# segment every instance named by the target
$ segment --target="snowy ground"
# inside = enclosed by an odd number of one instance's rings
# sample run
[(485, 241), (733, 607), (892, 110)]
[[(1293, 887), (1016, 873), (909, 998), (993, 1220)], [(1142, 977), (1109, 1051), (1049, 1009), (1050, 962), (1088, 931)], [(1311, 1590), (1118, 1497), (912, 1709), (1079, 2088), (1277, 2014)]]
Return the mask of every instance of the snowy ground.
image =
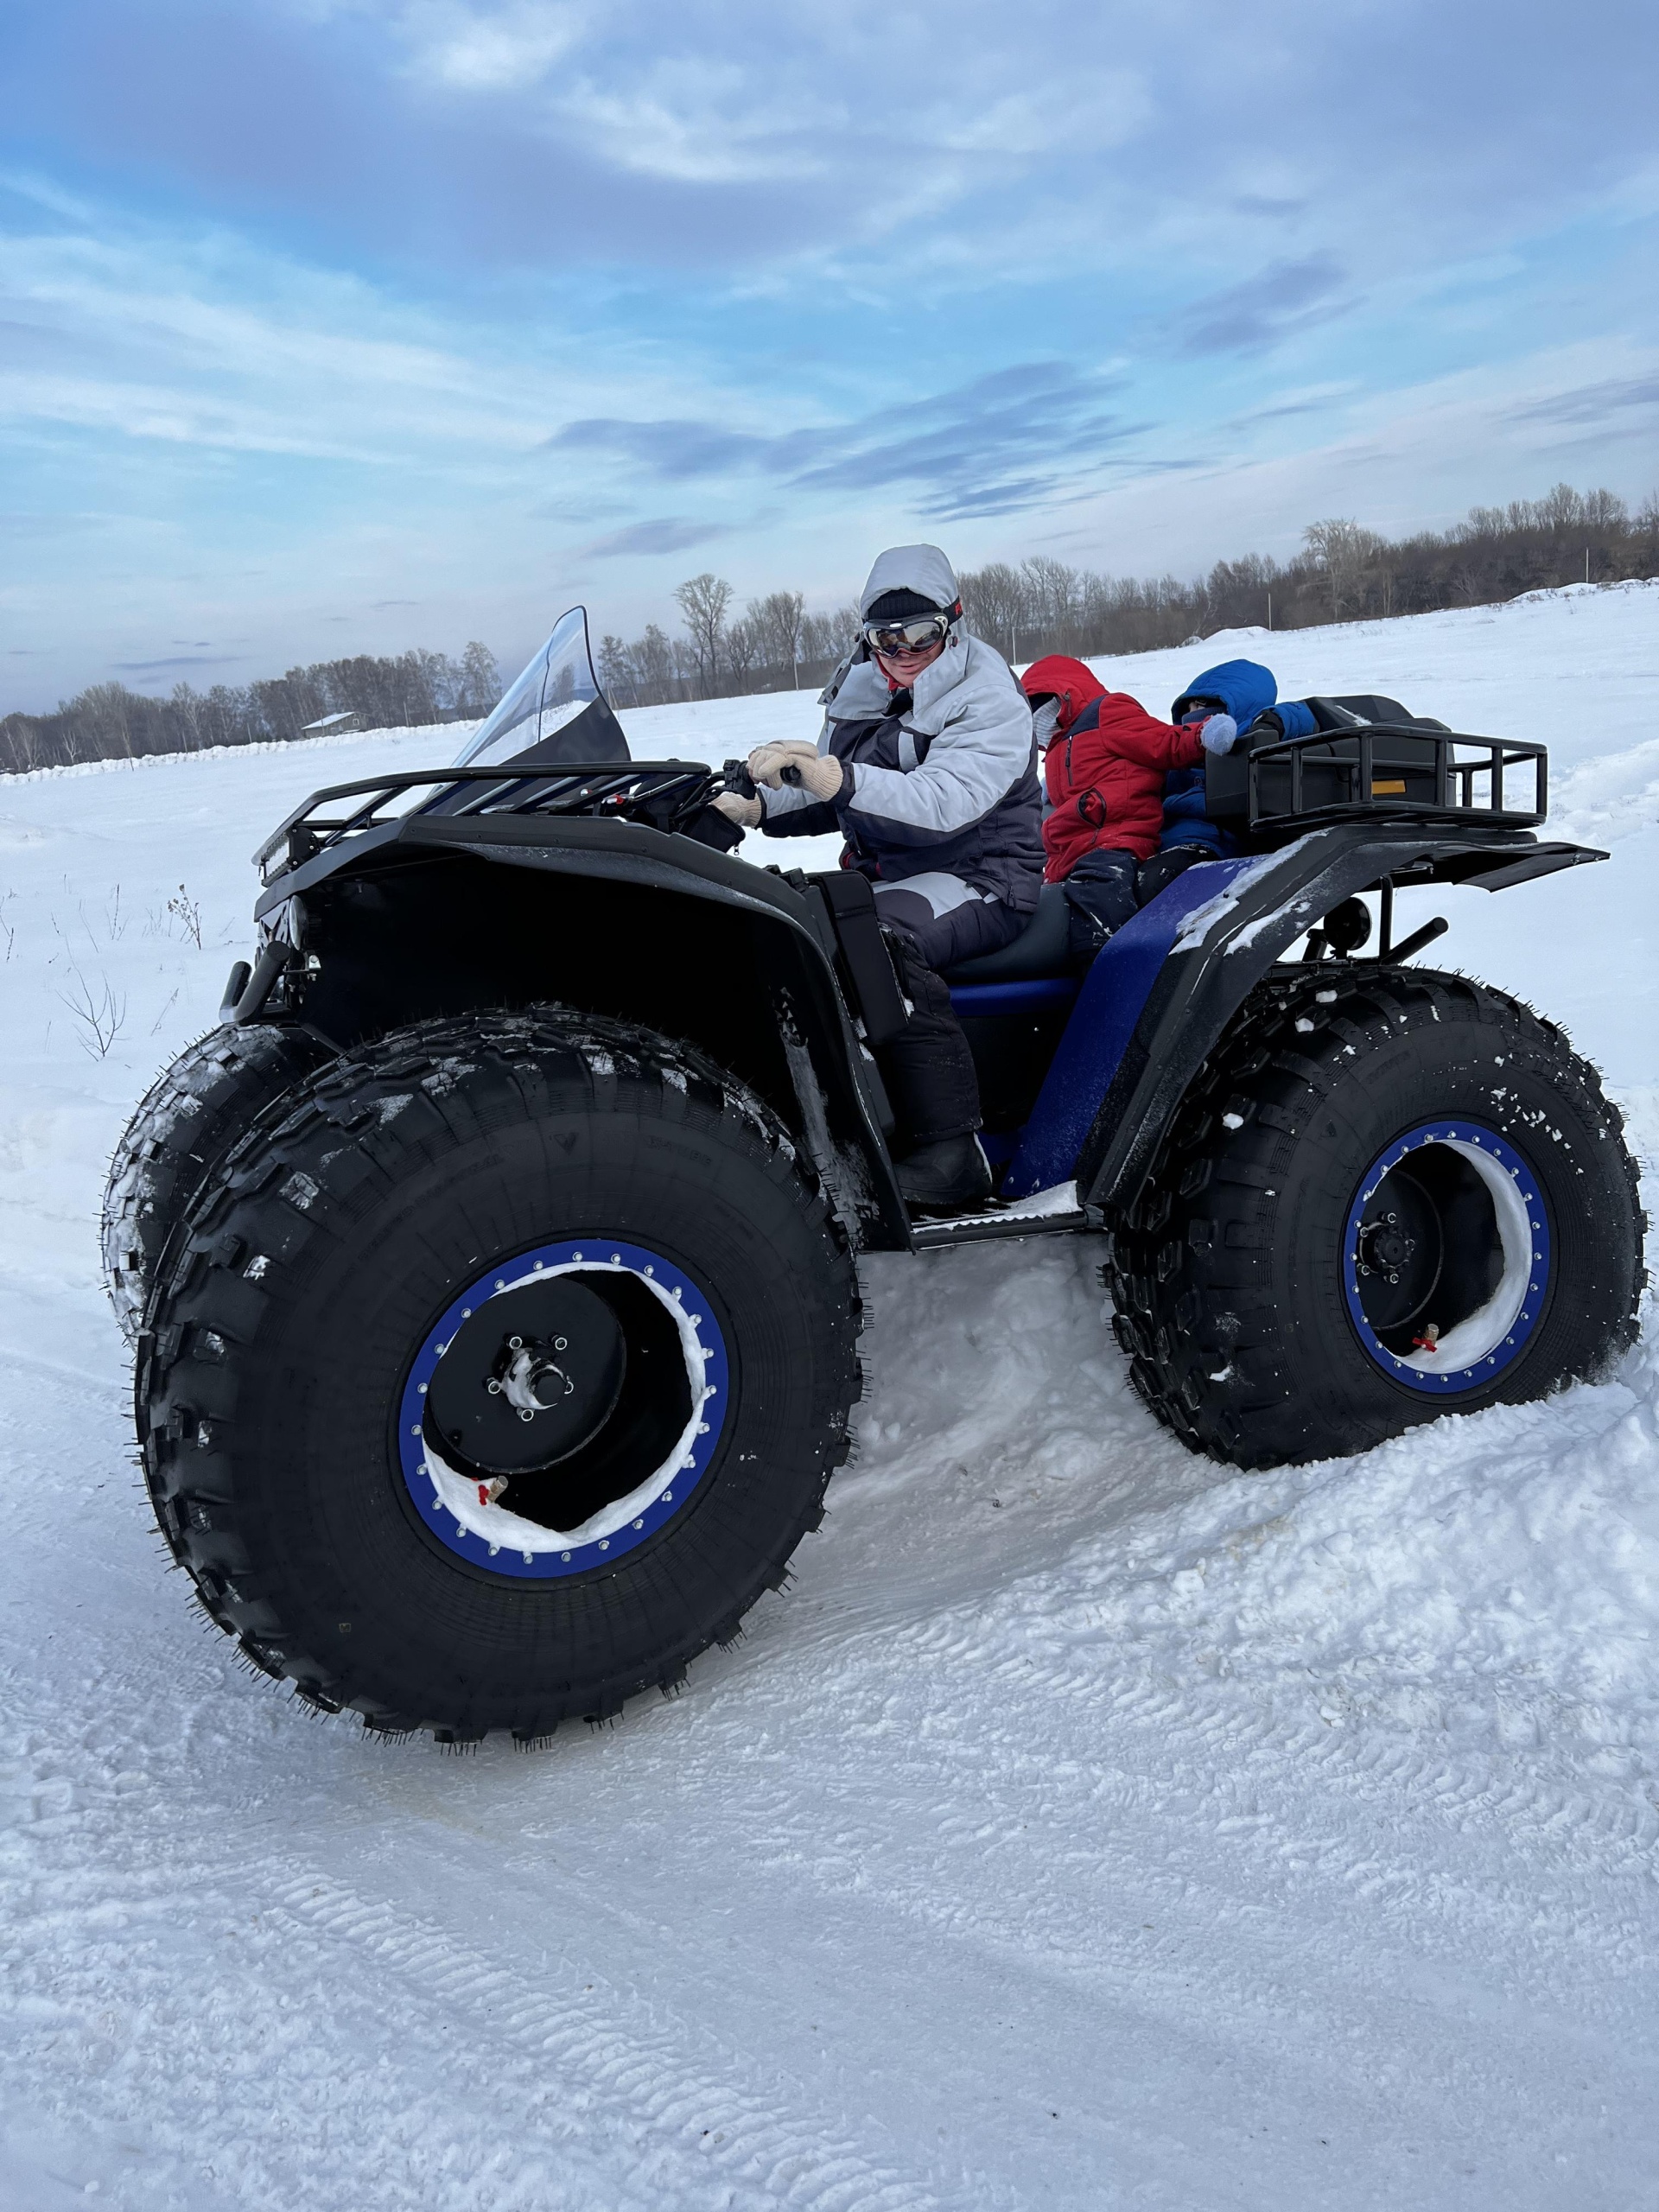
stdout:
[[(14, 780), (0, 785), (0, 1476), (8, 1531), (0, 1580), (0, 2205), (432, 2212), (898, 2208), (1630, 2208), (1654, 2202), (1659, 2120), (1659, 1353), (1652, 1325), (1617, 1380), (1545, 1405), (1446, 1423), (1358, 1459), (1247, 1479), (1189, 1459), (1138, 1408), (1104, 1327), (1086, 1240), (871, 1262), (874, 1387), (826, 1527), (738, 1649), (700, 1662), (686, 1694), (527, 1758), (495, 1748), (460, 1761), (316, 1722), (236, 1669), (166, 1574), (128, 1459), (124, 1362), (98, 1283), (93, 1221), (105, 1153), (150, 1071), (206, 1023), (248, 934), (249, 849), (311, 785), (448, 755), (454, 729)], [(1659, 585), (1103, 663), (1107, 679), (1161, 707), (1204, 661), (1243, 649), (1272, 662), (1284, 691), (1378, 688), (1465, 728), (1550, 740), (1558, 775), (1554, 830), (1610, 845), (1611, 864), (1501, 895), (1452, 893), (1446, 957), (1533, 995), (1607, 1071), (1649, 1166), (1659, 1152), (1654, 885), (1659, 863)], [(629, 716), (635, 753), (715, 757), (817, 724), (799, 696)], [(87, 1033), (106, 991), (124, 1020), (106, 1058)]]

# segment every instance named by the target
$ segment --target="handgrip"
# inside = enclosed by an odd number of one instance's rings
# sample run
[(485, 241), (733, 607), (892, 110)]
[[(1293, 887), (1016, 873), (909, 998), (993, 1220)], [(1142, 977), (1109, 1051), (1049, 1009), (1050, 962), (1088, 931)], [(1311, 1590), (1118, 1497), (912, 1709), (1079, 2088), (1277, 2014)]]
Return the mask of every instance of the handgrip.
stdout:
[(802, 770), (798, 766), (791, 763), (783, 766), (780, 772), (781, 779), (783, 783), (795, 788), (800, 788), (803, 784)]

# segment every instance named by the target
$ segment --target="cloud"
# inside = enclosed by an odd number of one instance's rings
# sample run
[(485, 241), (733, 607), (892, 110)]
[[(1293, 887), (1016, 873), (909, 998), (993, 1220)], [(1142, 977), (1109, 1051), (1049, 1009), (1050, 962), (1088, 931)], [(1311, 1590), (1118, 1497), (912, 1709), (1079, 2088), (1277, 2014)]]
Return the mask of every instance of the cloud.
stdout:
[(421, 0), (401, 12), (400, 25), (409, 46), (410, 73), (444, 87), (463, 92), (511, 93), (541, 83), (553, 66), (579, 41), (585, 29), (585, 11), (571, 6), (544, 4), (544, 0), (520, 0), (520, 4), (489, 10), (446, 3), (446, 0)]
[(156, 674), (182, 668), (226, 665), (245, 659), (245, 655), (188, 653), (149, 659), (118, 661), (111, 664), (121, 673)]
[(1344, 271), (1331, 254), (1320, 252), (1298, 261), (1277, 263), (1249, 280), (1194, 302), (1176, 321), (1186, 349), (1195, 354), (1262, 350), (1315, 323), (1349, 311), (1354, 302), (1332, 300), (1344, 281)]
[(594, 558), (613, 558), (625, 556), (662, 555), (683, 550), (718, 537), (729, 534), (732, 524), (695, 523), (676, 518), (663, 518), (627, 526), (579, 548), (580, 556)]
[(639, 383), (607, 365), (586, 367), (555, 334), (537, 346), (516, 327), (454, 326), (370, 283), (200, 227), (180, 230), (106, 207), (75, 230), (0, 226), (0, 316), (38, 334), (33, 357), (10, 346), (0, 322), (0, 421), (57, 424), (128, 438), (347, 463), (405, 463), (414, 451), (523, 454), (543, 432), (550, 383), (570, 398)]
[[(741, 591), (791, 578), (827, 601), (853, 578), (869, 533), (943, 534), (974, 564), (1082, 528), (1074, 556), (1135, 569), (1260, 542), (1211, 503), (1262, 457), (1311, 456), (1286, 510), (1409, 524), (1440, 506), (1532, 493), (1584, 467), (1639, 498), (1658, 308), (1650, 102), (1659, 20), (1649, 0), (1610, 0), (1573, 16), (1541, 0), (1398, 0), (1387, 12), (1313, 0), (1183, 0), (1176, 10), (1102, 10), (1096, 0), (958, 0), (949, 22), (871, 0), (17, 0), (0, 11), (0, 65), (32, 175), (0, 184), (0, 451), (6, 505), (29, 518), (0, 540), (7, 628), (49, 646), (72, 683), (207, 626), (221, 640), (256, 626), (261, 665), (341, 649), (323, 627), (406, 644), (393, 595), (418, 597), (431, 643), (544, 633), (547, 603), (589, 556), (620, 625), (660, 616), (661, 559), (713, 539)], [(1346, 435), (1451, 362), (1494, 371), (1499, 397), (1451, 456)], [(1502, 377), (1567, 333), (1583, 346), (1569, 373)]]
[(1620, 410), (1659, 406), (1659, 374), (1592, 381), (1510, 410), (1509, 421), (1604, 426)]
[[(298, 225), (338, 258), (369, 250), (468, 276), (480, 266), (778, 271), (887, 238), (903, 239), (897, 294), (924, 274), (969, 292), (988, 272), (1167, 270), (1174, 247), (1198, 282), (1273, 251), (1336, 251), (1363, 276), (1474, 250), (1590, 202), (1625, 200), (1650, 157), (1646, 95), (1656, 34), (1650, 0), (1611, 0), (1571, 17), (1535, 0), (1400, 0), (1387, 18), (1313, 0), (1268, 0), (1245, 12), (1223, 0), (1185, 0), (1179, 10), (1102, 10), (1093, 0), (957, 0), (947, 48), (933, 19), (860, 0), (779, 10), (773, 0), (16, 0), (0, 32), (10, 92), (32, 136), (98, 175), (122, 167), (233, 219)], [(1284, 232), (1313, 223), (1320, 235), (1285, 248)]]
[(591, 417), (573, 421), (545, 442), (554, 450), (605, 451), (632, 461), (652, 480), (673, 482), (718, 474), (751, 462), (759, 462), (781, 442), (730, 430), (708, 422), (681, 418), (636, 421), (609, 417)]
[(1270, 401), (1230, 416), (1222, 428), (1245, 429), (1259, 424), (1325, 412), (1353, 397), (1361, 388), (1352, 381), (1349, 380), (1295, 391), (1287, 391)]
[(919, 401), (879, 409), (842, 424), (803, 427), (765, 435), (688, 417), (644, 421), (593, 416), (569, 423), (548, 442), (558, 451), (613, 454), (652, 481), (674, 482), (756, 472), (799, 493), (834, 496), (882, 491), (913, 495), (918, 513), (938, 520), (1014, 512), (1063, 493), (1075, 476), (1096, 473), (1151, 426), (1120, 416), (1109, 404), (1121, 387), (1117, 378), (1049, 361), (1017, 364)]
[(106, 519), (99, 514), (73, 512), (55, 513), (15, 512), (0, 513), (0, 538), (41, 540), (55, 539), (96, 529)]

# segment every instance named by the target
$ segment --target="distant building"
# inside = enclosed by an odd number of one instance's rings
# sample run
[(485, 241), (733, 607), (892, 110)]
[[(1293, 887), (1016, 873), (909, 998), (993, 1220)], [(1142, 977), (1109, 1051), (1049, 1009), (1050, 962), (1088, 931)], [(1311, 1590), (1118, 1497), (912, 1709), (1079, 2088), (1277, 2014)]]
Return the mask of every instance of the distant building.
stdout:
[(303, 727), (300, 734), (306, 739), (356, 733), (364, 728), (363, 717), (358, 712), (347, 710), (326, 715)]

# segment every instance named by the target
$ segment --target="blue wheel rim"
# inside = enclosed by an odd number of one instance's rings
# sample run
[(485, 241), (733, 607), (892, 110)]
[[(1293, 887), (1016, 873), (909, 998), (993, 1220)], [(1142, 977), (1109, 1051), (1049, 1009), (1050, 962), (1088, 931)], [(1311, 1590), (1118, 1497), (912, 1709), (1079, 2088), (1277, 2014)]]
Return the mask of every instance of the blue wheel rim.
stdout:
[[(1424, 1396), (1446, 1400), (1484, 1387), (1522, 1354), (1541, 1319), (1549, 1289), (1551, 1249), (1547, 1212), (1536, 1178), (1522, 1155), (1485, 1125), (1455, 1118), (1420, 1126), (1395, 1139), (1365, 1171), (1349, 1211), (1344, 1230), (1342, 1264), (1345, 1299), (1351, 1321), (1367, 1354), (1392, 1381)], [(1363, 1311), (1360, 1280), (1360, 1231), (1366, 1206), (1385, 1177), (1421, 1147), (1433, 1144), (1452, 1146), (1476, 1165), (1491, 1192), (1497, 1192), (1500, 1230), (1507, 1224), (1518, 1249), (1511, 1251), (1511, 1236), (1504, 1236), (1504, 1278), (1519, 1299), (1518, 1309), (1506, 1326), (1492, 1332), (1492, 1340), (1441, 1366), (1430, 1365), (1428, 1355), (1396, 1353), (1382, 1342)], [(1519, 1205), (1503, 1203), (1497, 1178), (1500, 1176)]]
[[(482, 1572), (517, 1580), (555, 1580), (615, 1565), (684, 1510), (713, 1465), (728, 1415), (730, 1367), (725, 1342), (706, 1294), (675, 1263), (655, 1251), (619, 1240), (589, 1236), (533, 1248), (482, 1272), (457, 1294), (417, 1349), (399, 1399), (399, 1466), (414, 1510), (442, 1547)], [(639, 1276), (676, 1318), (687, 1363), (692, 1408), (690, 1424), (669, 1459), (627, 1495), (628, 1511), (607, 1507), (568, 1540), (554, 1531), (537, 1528), (532, 1537), (516, 1534), (532, 1526), (496, 1507), (475, 1506), (468, 1495), (477, 1486), (436, 1455), (426, 1435), (425, 1396), (440, 1360), (466, 1319), (486, 1303), (546, 1274), (622, 1273)]]

